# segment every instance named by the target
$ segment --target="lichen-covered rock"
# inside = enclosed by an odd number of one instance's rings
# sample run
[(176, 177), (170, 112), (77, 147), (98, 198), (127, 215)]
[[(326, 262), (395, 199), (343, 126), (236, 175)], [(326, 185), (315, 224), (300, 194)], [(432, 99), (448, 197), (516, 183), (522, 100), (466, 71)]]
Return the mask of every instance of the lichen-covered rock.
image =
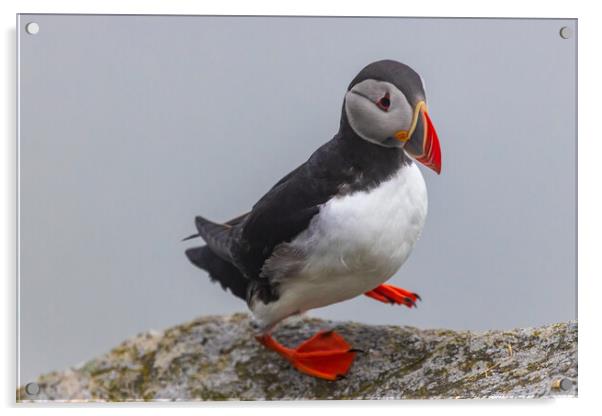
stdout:
[[(206, 317), (160, 332), (148, 332), (127, 340), (110, 352), (79, 367), (43, 375), (37, 381), (39, 392), (34, 396), (27, 394), (25, 387), (17, 389), (18, 401), (88, 401), (196, 400), (363, 399), (521, 397), (539, 397), (577, 394), (577, 322), (560, 323), (538, 328), (480, 332), (441, 330), (422, 330), (410, 327), (378, 326), (304, 318), (292, 321), (278, 329), (275, 335), (279, 341), (292, 347), (321, 329), (332, 328), (339, 332), (356, 348), (362, 349), (346, 378), (333, 382), (318, 380), (299, 373), (273, 352), (264, 349), (255, 341), (253, 327), (247, 315), (237, 314), (229, 317)], [(563, 379), (562, 388), (557, 385)]]

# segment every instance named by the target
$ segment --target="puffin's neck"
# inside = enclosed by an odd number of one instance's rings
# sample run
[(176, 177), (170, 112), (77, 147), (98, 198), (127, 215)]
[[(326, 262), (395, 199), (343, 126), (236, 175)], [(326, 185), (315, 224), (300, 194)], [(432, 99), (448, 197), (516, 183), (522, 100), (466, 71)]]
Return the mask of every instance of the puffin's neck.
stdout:
[(351, 127), (343, 110), (341, 118), (340, 128), (335, 138), (338, 142), (339, 148), (343, 156), (349, 160), (355, 166), (363, 171), (367, 171), (372, 172), (377, 175), (386, 177), (392, 175), (404, 166), (413, 164), (411, 159), (402, 148), (393, 148), (381, 146), (367, 141), (361, 138)]

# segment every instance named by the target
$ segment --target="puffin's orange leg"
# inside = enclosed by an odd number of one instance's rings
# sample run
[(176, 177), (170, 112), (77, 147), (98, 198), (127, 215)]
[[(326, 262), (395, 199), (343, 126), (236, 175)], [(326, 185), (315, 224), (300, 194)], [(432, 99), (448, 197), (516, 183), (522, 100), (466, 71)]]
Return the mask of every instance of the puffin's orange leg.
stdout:
[(401, 304), (410, 308), (412, 307), (416, 307), (416, 301), (421, 300), (420, 295), (392, 285), (383, 284), (370, 291), (365, 293), (365, 295), (372, 298), (385, 303)]
[(288, 348), (279, 343), (269, 335), (262, 335), (257, 337), (257, 340), (267, 348), (275, 351), (290, 362), (295, 368), (304, 373), (312, 376), (328, 380), (336, 380), (346, 375), (355, 357), (357, 350), (353, 350), (347, 342), (339, 335), (333, 331), (321, 331), (304, 342), (294, 349)]

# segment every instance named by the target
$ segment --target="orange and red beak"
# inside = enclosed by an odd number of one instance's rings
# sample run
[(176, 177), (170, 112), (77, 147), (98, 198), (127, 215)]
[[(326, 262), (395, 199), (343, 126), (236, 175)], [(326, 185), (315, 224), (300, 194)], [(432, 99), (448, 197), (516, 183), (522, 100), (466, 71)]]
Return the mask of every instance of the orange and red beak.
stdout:
[(424, 101), (420, 101), (415, 109), (412, 126), (409, 132), (399, 132), (394, 136), (399, 140), (405, 142), (404, 149), (413, 157), (422, 164), (440, 174), (441, 170), (441, 151), (438, 136), (434, 126), (430, 118)]

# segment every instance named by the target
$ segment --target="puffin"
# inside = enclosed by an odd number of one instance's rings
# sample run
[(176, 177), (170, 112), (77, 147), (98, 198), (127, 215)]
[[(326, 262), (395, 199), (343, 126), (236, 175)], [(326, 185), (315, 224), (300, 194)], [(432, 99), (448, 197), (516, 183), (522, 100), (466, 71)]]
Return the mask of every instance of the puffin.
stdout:
[(185, 254), (192, 264), (206, 271), (211, 279), (247, 303), (256, 324), (256, 339), (268, 349), (276, 352), (300, 372), (325, 380), (336, 380), (347, 375), (358, 351), (334, 330), (323, 330), (293, 348), (279, 343), (272, 335), (277, 324), (289, 317), (364, 295), (381, 302), (415, 307), (419, 294), (386, 283), (405, 262), (421, 234), (427, 214), (427, 188), (417, 162), (441, 174), (441, 152), (439, 139), (428, 112), (423, 78), (408, 65), (392, 60), (380, 60), (364, 67), (350, 83), (344, 96), (339, 129), (332, 139), (321, 146), (302, 164), (283, 177), (244, 214), (223, 223), (213, 222), (201, 216), (195, 218), (196, 233), (183, 240), (201, 237), (206, 245), (186, 249)]

